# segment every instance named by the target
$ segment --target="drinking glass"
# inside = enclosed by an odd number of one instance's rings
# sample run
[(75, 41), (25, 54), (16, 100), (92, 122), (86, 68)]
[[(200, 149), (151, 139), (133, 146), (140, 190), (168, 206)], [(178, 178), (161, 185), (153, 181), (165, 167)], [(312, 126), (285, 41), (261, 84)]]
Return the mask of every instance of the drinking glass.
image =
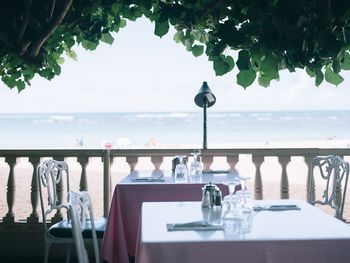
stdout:
[(188, 180), (188, 170), (185, 159), (187, 157), (185, 156), (179, 156), (179, 164), (176, 165), (174, 175), (175, 179), (175, 183), (186, 183)]
[(201, 182), (202, 176), (202, 165), (200, 161), (200, 150), (195, 150), (190, 154), (193, 155), (193, 161), (190, 166), (190, 170), (189, 177), (191, 182), (195, 182), (197, 183)]
[(235, 193), (236, 191), (241, 189), (241, 181), (240, 177), (237, 172), (230, 171), (227, 175), (227, 180), (223, 183), (228, 186), (230, 195), (236, 194)]

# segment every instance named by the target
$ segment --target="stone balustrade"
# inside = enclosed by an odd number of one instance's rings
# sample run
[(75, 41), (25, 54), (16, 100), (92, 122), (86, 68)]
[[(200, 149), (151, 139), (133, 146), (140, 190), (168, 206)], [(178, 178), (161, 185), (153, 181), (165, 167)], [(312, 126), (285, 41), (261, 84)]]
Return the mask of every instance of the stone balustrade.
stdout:
[[(38, 224), (41, 218), (38, 209), (38, 192), (37, 169), (41, 161), (45, 158), (52, 158), (58, 160), (64, 160), (67, 158), (75, 158), (81, 169), (79, 184), (79, 190), (85, 190), (89, 191), (88, 180), (89, 175), (87, 168), (91, 158), (100, 158), (103, 165), (103, 193), (100, 194), (103, 201), (103, 216), (107, 216), (112, 192), (111, 179), (113, 175), (111, 168), (118, 158), (124, 158), (131, 171), (135, 170), (140, 158), (148, 157), (154, 169), (159, 169), (163, 163), (165, 158), (172, 158), (176, 155), (185, 155), (190, 156), (192, 149), (113, 149), (109, 150), (99, 149), (80, 149), (68, 150), (64, 149), (50, 150), (30, 150), (0, 150), (0, 166), (7, 166), (8, 170), (8, 174), (0, 174), (0, 180), (7, 180), (6, 187), (6, 200), (0, 200), (0, 205), (6, 205), (7, 209), (6, 213), (0, 216), (0, 225), (8, 225), (20, 223), (29, 224)], [(291, 157), (302, 157), (309, 171), (312, 158), (319, 155), (336, 154), (342, 156), (350, 156), (350, 149), (346, 148), (325, 149), (311, 148), (267, 148), (247, 149), (210, 149), (202, 150), (202, 160), (204, 169), (210, 169), (214, 162), (214, 157), (221, 157), (226, 158), (227, 165), (230, 169), (234, 169), (239, 162), (242, 155), (251, 155), (251, 161), (255, 168), (254, 189), (254, 195), (255, 199), (263, 199), (264, 195), (264, 183), (261, 168), (265, 161), (266, 157), (276, 157), (281, 168), (280, 183), (280, 199), (289, 198), (290, 187), (289, 182), (290, 177), (287, 167), (291, 162)], [(15, 169), (18, 159), (23, 157), (27, 158), (33, 169), (33, 173), (27, 176), (31, 176), (31, 184), (23, 187), (29, 191), (19, 193), (16, 186), (22, 182), (17, 182)], [(31, 212), (27, 216), (27, 218), (15, 218), (16, 203), (22, 202), (21, 197), (26, 195), (30, 197)], [(306, 171), (305, 178), (305, 198), (308, 192), (315, 193), (315, 184), (312, 177), (310, 181), (310, 173)], [(59, 198), (62, 199), (63, 191), (59, 189)], [(58, 213), (56, 220), (62, 216)]]

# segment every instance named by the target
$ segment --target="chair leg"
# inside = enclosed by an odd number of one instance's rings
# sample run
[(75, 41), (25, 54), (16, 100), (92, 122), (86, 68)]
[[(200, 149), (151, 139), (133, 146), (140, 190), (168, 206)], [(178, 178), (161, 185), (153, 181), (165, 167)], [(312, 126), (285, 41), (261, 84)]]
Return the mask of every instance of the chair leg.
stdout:
[(48, 259), (50, 246), (52, 244), (45, 242), (44, 249), (44, 263), (48, 263)]
[(71, 253), (71, 244), (67, 244), (66, 257), (66, 263), (70, 263)]

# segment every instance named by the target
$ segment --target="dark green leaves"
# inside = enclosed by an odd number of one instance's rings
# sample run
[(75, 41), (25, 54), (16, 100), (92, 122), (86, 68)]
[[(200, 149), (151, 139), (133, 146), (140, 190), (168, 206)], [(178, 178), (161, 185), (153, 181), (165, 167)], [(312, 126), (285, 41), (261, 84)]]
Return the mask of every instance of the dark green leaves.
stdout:
[(217, 76), (221, 76), (232, 70), (234, 66), (234, 61), (232, 57), (231, 56), (227, 56), (221, 55), (220, 56), (216, 58), (213, 62), (213, 67), (215, 72)]
[(252, 69), (248, 69), (250, 70), (241, 70), (237, 75), (237, 84), (238, 84), (243, 87), (246, 88), (252, 84), (256, 78), (256, 72)]
[[(98, 1), (74, 1), (66, 16), (56, 28), (47, 35), (48, 11), (51, 7), (51, 1), (44, 1), (30, 10), (28, 25), (23, 36), (19, 30), (21, 26), (13, 27), (13, 21), (18, 21), (18, 14), (6, 10), (22, 10), (24, 6), (18, 6), (18, 1), (0, 1), (0, 10), (4, 10), (4, 18), (0, 24), (0, 75), (4, 83), (9, 87), (21, 90), (30, 84), (30, 80), (37, 74), (47, 79), (51, 79), (61, 73), (62, 56), (64, 52), (68, 57), (77, 58), (73, 48), (77, 43), (89, 50), (95, 50), (101, 42), (111, 44), (115, 41), (111, 34), (126, 26), (126, 20), (134, 21), (143, 16), (155, 23), (154, 34), (161, 37), (168, 33), (170, 24), (174, 27), (177, 32), (174, 37), (175, 41), (185, 46), (187, 51), (192, 53), (196, 57), (201, 56), (204, 52), (213, 63), (213, 68), (217, 76), (221, 76), (231, 71), (235, 63), (232, 57), (227, 55), (234, 51), (238, 51), (237, 66), (237, 83), (245, 88), (251, 85), (258, 76), (259, 85), (266, 87), (270, 85), (271, 81), (279, 78), (281, 70), (287, 69), (293, 73), (297, 68), (305, 69), (308, 75), (315, 78), (315, 85), (319, 86), (324, 80), (337, 86), (344, 80), (340, 75), (342, 70), (350, 70), (350, 46), (349, 7), (342, 1), (332, 1), (332, 12), (328, 12), (328, 1), (311, 0), (303, 1), (233, 1), (221, 1), (219, 6), (214, 1), (188, 0), (173, 1), (167, 0), (116, 1), (100, 0)], [(33, 50), (39, 35), (47, 39), (37, 50)]]
[(250, 68), (250, 59), (249, 52), (245, 50), (241, 50), (238, 55), (237, 66), (239, 69), (240, 70), (249, 70)]
[(113, 36), (108, 32), (104, 34), (103, 33), (101, 40), (102, 41), (106, 43), (111, 45), (112, 43), (113, 45), (114, 40)]
[(344, 79), (337, 73), (335, 73), (332, 69), (328, 68), (327, 68), (325, 72), (325, 77), (326, 81), (337, 86), (342, 82), (343, 82)]
[(90, 50), (95, 50), (97, 48), (98, 44), (98, 43), (87, 40), (83, 40), (85, 41), (82, 41), (82, 45), (85, 49)]
[(204, 46), (198, 45), (194, 45), (192, 48), (192, 52), (195, 57), (197, 57), (203, 54), (204, 50)]
[(318, 86), (322, 83), (324, 79), (324, 75), (321, 70), (322, 69), (316, 69), (315, 72), (315, 85)]
[(341, 67), (341, 69), (348, 70), (350, 70), (350, 54), (347, 52), (345, 52), (343, 60), (340, 65)]
[(169, 29), (169, 25), (168, 21), (160, 22), (156, 21), (155, 24), (155, 28), (154, 32), (157, 36), (161, 37), (168, 33)]

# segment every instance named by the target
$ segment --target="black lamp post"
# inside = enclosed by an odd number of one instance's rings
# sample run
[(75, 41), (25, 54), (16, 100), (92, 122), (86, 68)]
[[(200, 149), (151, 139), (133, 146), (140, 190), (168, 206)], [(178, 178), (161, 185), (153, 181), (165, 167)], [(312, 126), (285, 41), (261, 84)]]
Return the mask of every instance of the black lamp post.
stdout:
[(202, 108), (203, 108), (203, 149), (207, 149), (207, 108), (208, 108), (214, 105), (216, 101), (216, 99), (214, 95), (211, 91), (207, 83), (208, 82), (203, 82), (203, 83), (200, 89), (194, 99), (196, 105)]

